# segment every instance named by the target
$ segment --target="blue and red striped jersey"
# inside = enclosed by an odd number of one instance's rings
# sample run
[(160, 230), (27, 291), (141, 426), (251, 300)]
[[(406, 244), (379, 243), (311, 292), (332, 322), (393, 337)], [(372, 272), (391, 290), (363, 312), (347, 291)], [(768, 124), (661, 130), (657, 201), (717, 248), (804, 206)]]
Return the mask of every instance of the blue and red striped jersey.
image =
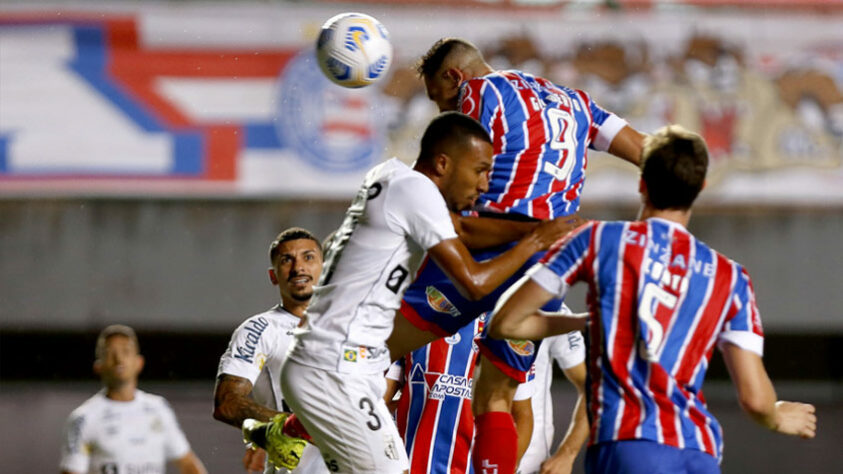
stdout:
[(701, 242), (680, 225), (663, 219), (653, 218), (637, 222), (591, 222), (557, 242), (540, 263), (530, 271), (534, 281), (554, 294), (565, 294), (568, 286), (578, 281), (587, 282), (590, 318), (588, 326), (588, 402), (591, 431), (590, 444), (616, 440), (645, 439), (676, 447), (701, 450), (720, 459), (722, 454), (722, 429), (706, 407), (702, 384), (714, 346), (722, 342), (729, 342), (762, 355), (763, 333), (750, 277), (744, 268)]
[[(404, 382), (396, 414), (397, 425), (406, 447), (410, 464), (410, 472), (435, 474), (456, 473), (473, 473), (470, 457), (474, 432), (474, 421), (471, 408), (471, 396), (474, 370), (478, 354), (474, 338), (481, 333), (484, 317), (476, 319), (450, 337), (438, 339), (411, 353), (397, 363), (403, 364), (402, 375)], [(392, 367), (389, 378), (396, 378)]]
[(617, 133), (627, 122), (600, 108), (585, 92), (557, 85), (545, 79), (514, 70), (496, 72), (462, 83), (460, 95), (460, 111), (478, 120), (491, 136), (495, 153), (490, 178), (489, 191), (478, 199), (478, 210), (523, 214), (540, 220), (573, 214), (578, 211), (587, 163), (587, 148), (606, 151)]

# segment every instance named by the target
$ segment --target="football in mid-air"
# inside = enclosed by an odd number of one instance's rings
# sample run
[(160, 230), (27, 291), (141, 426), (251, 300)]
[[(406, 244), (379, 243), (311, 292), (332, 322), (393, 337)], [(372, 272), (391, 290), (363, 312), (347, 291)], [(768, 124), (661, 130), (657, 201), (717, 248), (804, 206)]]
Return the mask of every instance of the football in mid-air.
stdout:
[(393, 51), (386, 28), (375, 18), (361, 13), (342, 13), (331, 18), (322, 27), (317, 43), (316, 52), (319, 65), (326, 76), (333, 82), (344, 87), (357, 88), (372, 84), (386, 75), (391, 63)]

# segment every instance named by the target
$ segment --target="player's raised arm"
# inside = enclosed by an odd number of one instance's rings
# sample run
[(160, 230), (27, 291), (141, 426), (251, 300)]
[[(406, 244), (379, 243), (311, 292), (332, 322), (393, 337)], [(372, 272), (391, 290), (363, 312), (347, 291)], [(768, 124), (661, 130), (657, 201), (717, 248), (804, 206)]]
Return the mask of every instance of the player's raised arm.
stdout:
[(585, 328), (587, 318), (580, 315), (560, 316), (556, 315), (550, 316), (539, 313), (539, 309), (556, 296), (534, 281), (528, 275), (523, 277), (510, 288), (501, 298), (489, 324), (488, 336), (498, 339), (525, 339), (536, 340)]
[(815, 437), (817, 420), (814, 406), (810, 404), (776, 400), (776, 393), (759, 355), (730, 343), (725, 343), (720, 346), (723, 357), (737, 391), (739, 402), (744, 411), (757, 423), (779, 433), (810, 439)]
[(637, 166), (640, 166), (640, 159), (643, 146), (646, 135), (636, 130), (628, 125), (626, 125), (616, 134), (609, 147), (608, 152), (616, 156)]

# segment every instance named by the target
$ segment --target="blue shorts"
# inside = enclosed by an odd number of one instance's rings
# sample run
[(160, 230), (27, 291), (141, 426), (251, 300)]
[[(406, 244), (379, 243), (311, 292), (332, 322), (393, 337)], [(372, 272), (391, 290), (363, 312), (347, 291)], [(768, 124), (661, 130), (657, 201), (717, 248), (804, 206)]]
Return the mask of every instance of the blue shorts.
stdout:
[[(482, 314), (493, 310), (498, 299), (505, 290), (514, 283), (543, 256), (545, 252), (539, 252), (531, 257), (518, 271), (503, 284), (487, 296), (477, 301), (472, 301), (462, 296), (451, 281), (437, 265), (429, 259), (425, 261), (416, 278), (405, 293), (400, 310), (404, 317), (419, 329), (429, 331), (441, 337), (446, 337), (455, 333)], [(514, 341), (498, 340), (487, 338), (485, 329), (477, 342), (481, 352), (502, 371), (516, 380), (523, 382), (533, 362), (538, 344), (531, 341)], [(488, 260), (510, 249), (514, 244), (503, 246), (471, 253), (476, 261)], [(547, 303), (542, 309), (548, 311), (556, 312), (562, 307), (562, 299), (556, 299)]]
[(590, 474), (720, 474), (719, 462), (716, 458), (705, 452), (694, 449), (682, 449), (648, 440), (624, 440), (626, 441), (605, 442), (591, 446), (587, 449), (585, 461), (585, 473)]

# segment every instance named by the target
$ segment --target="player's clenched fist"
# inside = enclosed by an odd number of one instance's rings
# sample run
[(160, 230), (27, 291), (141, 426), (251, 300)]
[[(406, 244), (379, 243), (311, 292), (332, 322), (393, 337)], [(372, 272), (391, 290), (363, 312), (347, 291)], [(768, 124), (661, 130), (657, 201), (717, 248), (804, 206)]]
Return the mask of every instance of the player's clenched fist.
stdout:
[(805, 439), (811, 439), (815, 437), (817, 419), (814, 405), (799, 402), (779, 401), (775, 403), (776, 415), (776, 425), (773, 430), (781, 433), (790, 435), (799, 436)]

